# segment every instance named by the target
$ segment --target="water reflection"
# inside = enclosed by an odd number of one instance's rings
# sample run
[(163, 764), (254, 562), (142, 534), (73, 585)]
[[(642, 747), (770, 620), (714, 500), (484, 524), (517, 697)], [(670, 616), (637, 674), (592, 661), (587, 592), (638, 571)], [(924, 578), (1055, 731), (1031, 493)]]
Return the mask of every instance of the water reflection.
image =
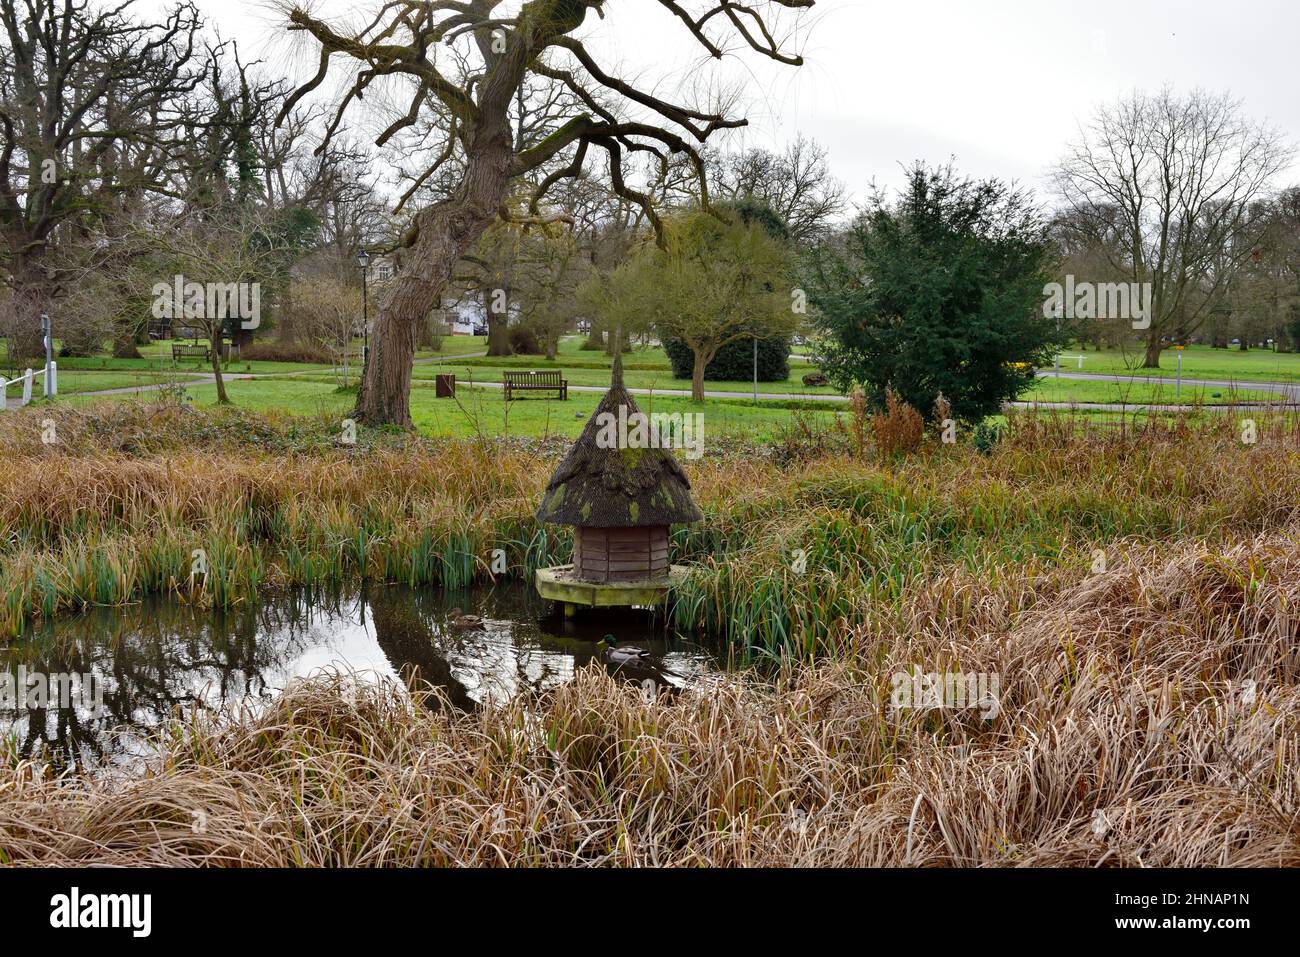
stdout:
[[(101, 608), (43, 625), (0, 652), (0, 672), (92, 675), (104, 703), (98, 714), (76, 704), (28, 708), (9, 700), (0, 702), (0, 731), (8, 754), (47, 760), (59, 767), (134, 766), (147, 751), (145, 731), (178, 710), (269, 700), (291, 680), (330, 668), (345, 668), (364, 676), (428, 682), (442, 687), (453, 704), (465, 709), (518, 694), (543, 691), (570, 679), (575, 670), (600, 657), (595, 642), (608, 631), (653, 653), (646, 668), (623, 677), (680, 687), (714, 672), (716, 660), (703, 648), (664, 632), (649, 612), (625, 611), (589, 614), (570, 621), (555, 615), (529, 588), (516, 584), (462, 593), (373, 585), (360, 592), (332, 596), (281, 594), (225, 610), (208, 610), (156, 599), (128, 608)], [(458, 605), (483, 618), (482, 627), (458, 627), (450, 611)]]

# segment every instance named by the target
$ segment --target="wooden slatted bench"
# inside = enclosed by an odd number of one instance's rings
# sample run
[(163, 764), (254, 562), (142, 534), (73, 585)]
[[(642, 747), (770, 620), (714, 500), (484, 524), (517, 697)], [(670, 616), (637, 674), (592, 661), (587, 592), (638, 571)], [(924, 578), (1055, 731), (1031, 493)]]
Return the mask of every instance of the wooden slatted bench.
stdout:
[(514, 392), (519, 391), (556, 391), (560, 400), (567, 400), (568, 381), (562, 378), (560, 371), (534, 371), (503, 372), (505, 401), (510, 401)]
[(202, 345), (182, 345), (172, 344), (172, 354), (174, 360), (180, 360), (188, 358), (198, 358), (206, 361), (210, 361), (210, 346)]

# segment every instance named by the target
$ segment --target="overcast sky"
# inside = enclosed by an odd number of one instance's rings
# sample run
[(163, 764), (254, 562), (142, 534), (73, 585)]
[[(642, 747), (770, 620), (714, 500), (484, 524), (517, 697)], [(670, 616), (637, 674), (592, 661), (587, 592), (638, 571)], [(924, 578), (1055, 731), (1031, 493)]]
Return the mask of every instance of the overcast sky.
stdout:
[[(1300, 140), (1300, 4), (1295, 0), (1244, 0), (1232, 4), (1207, 0), (929, 0), (820, 0), (805, 16), (783, 18), (782, 24), (807, 61), (802, 68), (784, 67), (752, 53), (718, 65), (703, 57), (679, 22), (654, 0), (610, 0), (606, 20), (589, 15), (582, 34), (610, 72), (626, 77), (654, 78), (660, 92), (698, 91), (718, 79), (742, 80), (751, 127), (743, 133), (746, 144), (778, 148), (801, 132), (827, 146), (834, 171), (860, 200), (874, 182), (890, 189), (901, 181), (900, 166), (919, 158), (935, 164), (953, 157), (962, 172), (1013, 179), (1041, 189), (1046, 171), (1096, 107), (1134, 89), (1155, 90), (1166, 84), (1181, 92), (1199, 87), (1237, 95), (1252, 118), (1273, 123), (1293, 141)], [(314, 72), (315, 53), (284, 39), (273, 9), (256, 0), (196, 0), (212, 24), (277, 71), (300, 80)], [(327, 14), (376, 8), (375, 0), (316, 0), (312, 7)], [(1287, 175), (1288, 183), (1300, 183), (1299, 163)]]

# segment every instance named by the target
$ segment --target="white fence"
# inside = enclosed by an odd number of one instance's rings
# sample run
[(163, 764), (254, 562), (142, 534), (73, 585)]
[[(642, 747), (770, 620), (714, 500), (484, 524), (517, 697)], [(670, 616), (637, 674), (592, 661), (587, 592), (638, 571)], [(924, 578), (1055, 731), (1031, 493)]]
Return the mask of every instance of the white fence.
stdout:
[(45, 368), (35, 372), (29, 368), (21, 375), (11, 380), (0, 379), (0, 412), (7, 407), (7, 391), (9, 386), (19, 382), (23, 383), (20, 405), (25, 406), (31, 402), (34, 378), (44, 376), (43, 389), (43, 395), (47, 398), (52, 398), (57, 395), (57, 363), (50, 361)]

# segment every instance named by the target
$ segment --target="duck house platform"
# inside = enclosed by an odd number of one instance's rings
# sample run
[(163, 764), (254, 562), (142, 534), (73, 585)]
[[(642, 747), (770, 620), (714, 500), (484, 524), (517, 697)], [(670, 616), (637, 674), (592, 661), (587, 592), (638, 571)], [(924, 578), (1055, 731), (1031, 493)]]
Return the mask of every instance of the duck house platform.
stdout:
[(667, 577), (597, 582), (576, 578), (572, 564), (538, 569), (535, 574), (535, 585), (540, 597), (561, 603), (566, 616), (572, 615), (577, 607), (626, 607), (659, 605), (665, 602), (670, 588), (689, 573), (685, 566), (669, 565)]

